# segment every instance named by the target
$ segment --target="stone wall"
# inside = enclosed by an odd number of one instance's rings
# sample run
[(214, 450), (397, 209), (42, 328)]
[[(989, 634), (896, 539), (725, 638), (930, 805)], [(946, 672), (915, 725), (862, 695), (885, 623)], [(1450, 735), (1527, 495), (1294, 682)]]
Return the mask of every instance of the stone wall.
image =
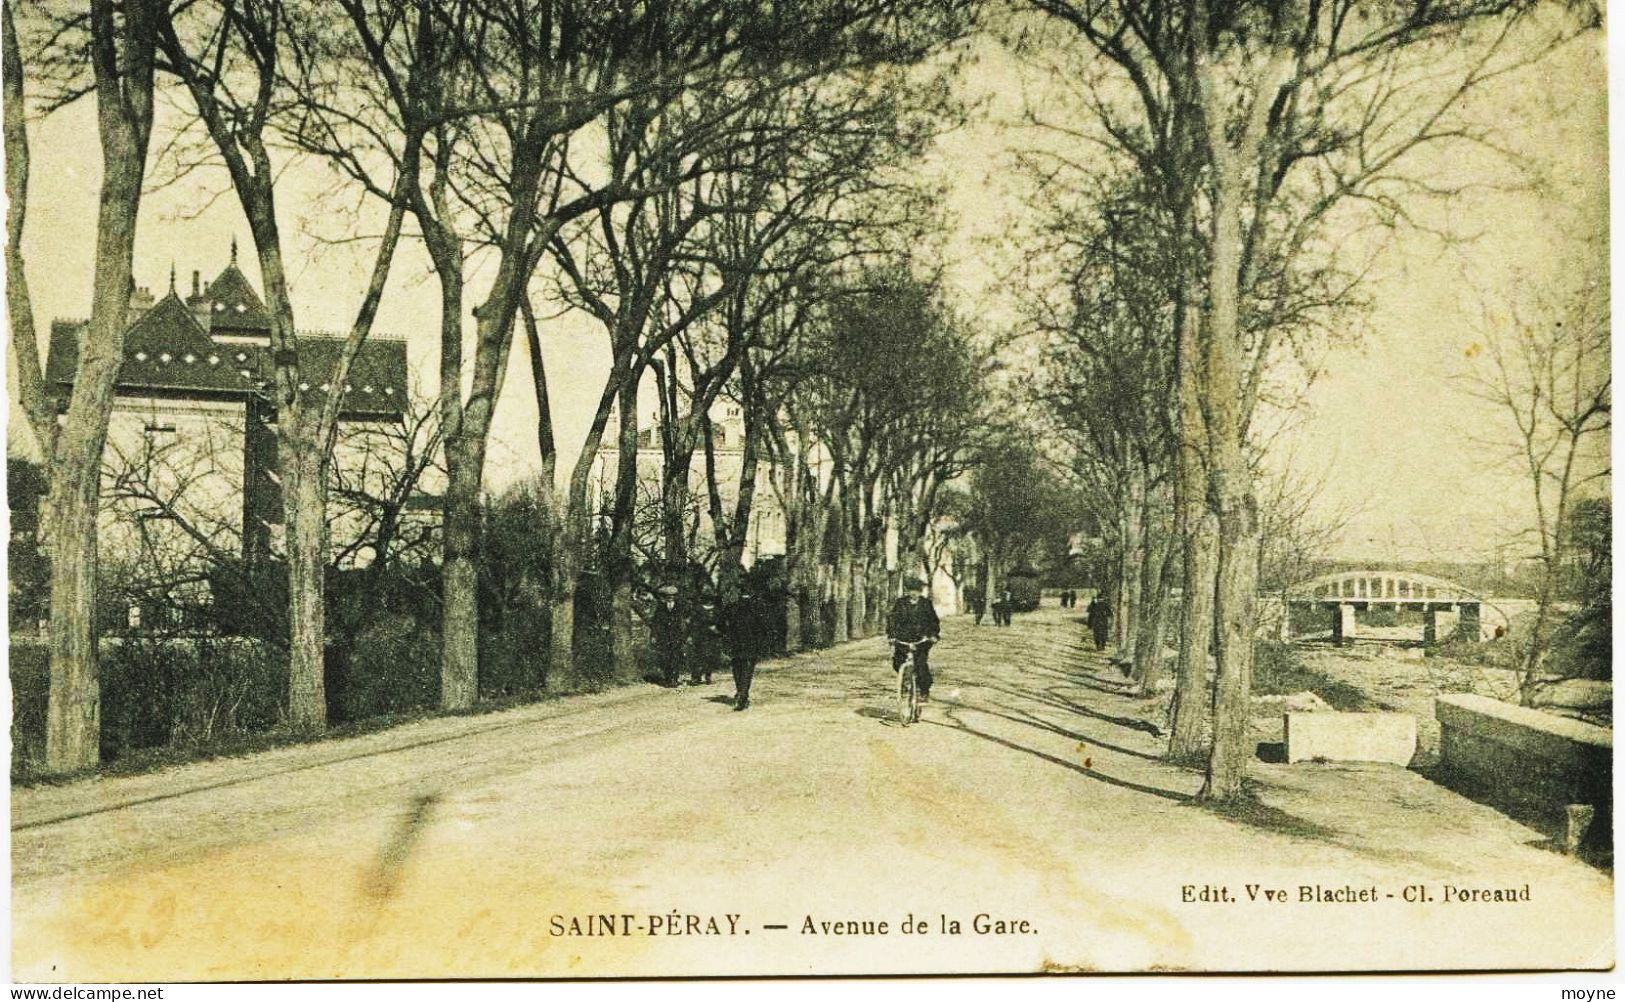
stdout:
[(1598, 808), (1590, 839), (1611, 840), (1612, 745), (1611, 729), (1475, 695), (1450, 695), (1437, 698), (1434, 712), (1441, 726), (1441, 777), (1450, 785), (1524, 817), (1561, 826), (1566, 804), (1589, 804)]

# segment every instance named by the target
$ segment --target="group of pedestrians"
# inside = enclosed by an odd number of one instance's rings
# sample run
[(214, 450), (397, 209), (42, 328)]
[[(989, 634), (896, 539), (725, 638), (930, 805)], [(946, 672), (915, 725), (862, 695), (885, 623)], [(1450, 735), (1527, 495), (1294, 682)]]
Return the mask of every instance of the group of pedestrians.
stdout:
[(732, 600), (722, 602), (710, 591), (686, 598), (675, 584), (666, 584), (657, 589), (655, 606), (650, 621), (651, 637), (659, 683), (672, 689), (679, 686), (684, 663), (688, 666), (691, 685), (712, 684), (714, 674), (726, 662), (732, 673), (736, 691), (733, 709), (746, 710), (756, 665), (769, 651), (769, 613), (762, 596), (746, 583)]
[[(685, 596), (674, 583), (659, 586), (649, 624), (659, 683), (670, 688), (680, 687), (683, 665), (688, 665), (690, 685), (711, 685), (714, 674), (726, 663), (731, 670), (736, 690), (733, 709), (746, 710), (757, 663), (770, 652), (771, 612), (763, 596), (747, 583), (742, 585), (733, 599), (722, 601), (709, 589), (696, 596)], [(940, 636), (940, 625), (924, 581), (912, 576), (905, 581), (905, 594), (896, 600), (887, 621), (887, 637), (894, 641), (893, 668), (898, 671), (910, 659), (917, 673), (922, 700), (928, 696), (932, 682), (927, 651)], [(964, 590), (965, 604), (979, 626), (987, 610), (992, 612), (994, 625), (1011, 626), (1015, 599), (1008, 587), (989, 606), (983, 589), (973, 584)], [(1085, 618), (1097, 649), (1104, 651), (1113, 614), (1109, 602), (1098, 592), (1089, 600)], [(1078, 598), (1076, 589), (1061, 592), (1062, 608), (1074, 608)]]
[(975, 625), (980, 625), (986, 613), (991, 610), (994, 626), (1010, 626), (1014, 607), (1013, 593), (1007, 588), (989, 606), (986, 600), (986, 594), (980, 586), (973, 584), (967, 586), (962, 593), (967, 610), (973, 615)]

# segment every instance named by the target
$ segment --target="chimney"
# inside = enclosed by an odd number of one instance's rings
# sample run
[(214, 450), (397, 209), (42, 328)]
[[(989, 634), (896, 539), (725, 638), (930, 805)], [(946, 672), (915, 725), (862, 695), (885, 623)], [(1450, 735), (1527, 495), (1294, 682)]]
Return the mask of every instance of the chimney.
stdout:
[(195, 298), (200, 295), (200, 271), (194, 270), (192, 274), (192, 296)]
[(151, 308), (154, 304), (154, 298), (149, 288), (144, 286), (139, 286), (132, 290), (125, 317), (126, 324), (132, 324)]

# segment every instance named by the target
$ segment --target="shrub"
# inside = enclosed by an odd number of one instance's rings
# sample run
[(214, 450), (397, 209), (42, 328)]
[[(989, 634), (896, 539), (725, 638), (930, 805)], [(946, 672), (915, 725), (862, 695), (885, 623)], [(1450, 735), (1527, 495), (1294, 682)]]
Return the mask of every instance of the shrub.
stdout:
[(13, 637), (9, 646), (9, 670), (13, 693), (13, 718), (10, 730), (13, 751), (12, 773), (13, 779), (34, 773), (43, 761), (49, 677), (49, 649), (45, 644), (22, 642)]
[(101, 756), (110, 762), (132, 751), (166, 745), (196, 747), (225, 736), (266, 729), (278, 723), (285, 700), (286, 666), (285, 653), (262, 642), (238, 638), (132, 638), (103, 641), (99, 669), (101, 685)]
[(1612, 651), (1611, 632), (1612, 620), (1611, 597), (1605, 595), (1598, 600), (1585, 605), (1557, 626), (1552, 635), (1550, 667), (1553, 672), (1566, 678), (1612, 679)]
[(285, 652), (274, 646), (242, 638), (204, 638), (178, 649), (196, 656), (188, 674), (177, 680), (171, 703), (171, 725), (168, 744), (181, 747), (200, 747), (223, 736), (244, 734), (271, 728), (281, 720), (285, 699), (287, 666)]
[[(426, 630), (414, 617), (387, 612), (361, 630), (350, 642), (340, 671), (330, 671), (330, 702), (336, 722), (359, 720), (378, 715), (406, 712), (434, 707), (439, 699), (440, 644), (437, 632)], [(329, 665), (337, 661), (330, 650)]]

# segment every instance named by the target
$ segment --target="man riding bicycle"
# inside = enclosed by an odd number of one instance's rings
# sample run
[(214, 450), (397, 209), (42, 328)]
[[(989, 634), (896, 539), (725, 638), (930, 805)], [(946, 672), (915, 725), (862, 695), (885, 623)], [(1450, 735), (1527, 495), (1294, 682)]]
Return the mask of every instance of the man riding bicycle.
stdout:
[(931, 644), (940, 638), (940, 622), (929, 598), (926, 581), (911, 576), (904, 582), (907, 593), (899, 597), (893, 605), (887, 626), (887, 636), (893, 643), (893, 670), (897, 672), (908, 658), (911, 645), (920, 701), (927, 701), (933, 678), (928, 665), (928, 652)]

